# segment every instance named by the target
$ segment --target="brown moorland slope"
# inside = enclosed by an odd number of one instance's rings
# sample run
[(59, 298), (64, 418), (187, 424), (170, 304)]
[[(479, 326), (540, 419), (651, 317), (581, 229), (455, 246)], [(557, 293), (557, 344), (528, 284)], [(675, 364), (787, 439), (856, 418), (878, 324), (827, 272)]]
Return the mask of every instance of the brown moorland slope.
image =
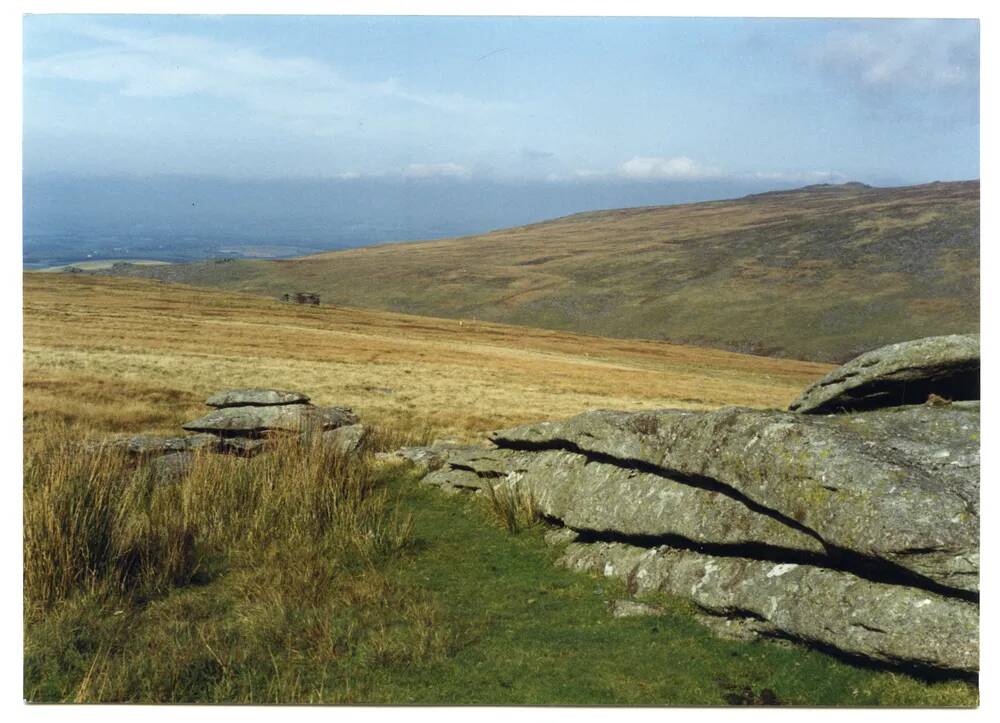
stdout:
[(222, 261), (154, 267), (120, 266), (108, 272), (274, 296), (297, 290), (319, 291), (325, 302), (422, 315), (484, 320), (614, 337), (665, 340), (771, 355), (840, 362), (863, 351), (898, 340), (979, 330), (979, 182), (973, 181), (894, 188), (873, 188), (860, 184), (826, 185), (715, 202), (591, 212), (471, 237), (361, 248), (281, 261)]
[(28, 273), (24, 275), (24, 366), (26, 438), (59, 421), (100, 432), (178, 431), (179, 424), (204, 412), (203, 399), (217, 389), (238, 386), (263, 386), (306, 391), (319, 404), (349, 403), (367, 420), (423, 428), (435, 434), (469, 438), (491, 429), (539, 419), (563, 417), (597, 407), (632, 409), (664, 407), (709, 408), (731, 403), (765, 408), (786, 406), (803, 387), (829, 371), (828, 365), (759, 357), (655, 342), (618, 340), (487, 323), (428, 318), (338, 307), (302, 307), (250, 295), (220, 292), (148, 281), (91, 276)]

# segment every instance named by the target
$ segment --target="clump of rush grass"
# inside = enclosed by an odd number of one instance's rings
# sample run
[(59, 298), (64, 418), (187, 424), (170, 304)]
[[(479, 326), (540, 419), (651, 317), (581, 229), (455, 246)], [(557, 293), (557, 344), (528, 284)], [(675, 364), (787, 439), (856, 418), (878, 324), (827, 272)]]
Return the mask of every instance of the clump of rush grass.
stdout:
[(488, 509), (494, 520), (511, 533), (515, 534), (536, 524), (541, 521), (542, 515), (536, 500), (530, 493), (526, 493), (515, 485), (501, 483), (494, 485), (488, 485), (484, 488)]
[(433, 598), (396, 578), (391, 564), (411, 540), (412, 520), (400, 512), (382, 469), (372, 464), (371, 449), (347, 458), (317, 436), (277, 438), (267, 453), (251, 458), (209, 454), (196, 456), (184, 478), (175, 483), (158, 483), (146, 464), (113, 447), (85, 444), (66, 428), (34, 441), (27, 454), (24, 494), (25, 697), (31, 700), (169, 702), (305, 702), (332, 699), (315, 688), (315, 678), (335, 679), (339, 665), (403, 666), (446, 654), (452, 641)]
[(152, 595), (193, 580), (206, 557), (271, 549), (310, 550), (332, 559), (347, 556), (372, 563), (404, 546), (410, 534), (410, 521), (397, 513), (366, 459), (348, 459), (317, 437), (305, 441), (292, 437), (276, 441), (272, 452), (250, 459), (207, 454), (196, 457), (186, 478), (177, 484), (158, 484), (145, 465), (128, 458), (119, 448), (81, 443), (64, 432), (53, 433), (29, 452), (25, 465), (24, 502), (24, 588), (28, 609), (44, 610), (76, 591), (102, 590), (126, 597)]
[(430, 444), (435, 437), (434, 429), (424, 420), (420, 421), (411, 418), (405, 421), (396, 420), (388, 424), (381, 424), (367, 431), (364, 441), (364, 449), (373, 452), (387, 452), (410, 446), (422, 446)]
[(60, 429), (32, 450), (25, 461), (24, 500), (24, 590), (27, 609), (45, 609), (76, 591), (102, 589), (124, 595), (147, 595), (192, 580), (199, 563), (194, 525), (179, 506), (179, 490), (168, 488), (155, 490), (148, 469), (134, 465), (121, 450), (106, 446), (82, 444)]
[(409, 537), (410, 522), (398, 515), (366, 456), (355, 458), (341, 454), (317, 435), (304, 439), (292, 436), (276, 440), (269, 452), (250, 459), (233, 458), (220, 455), (204, 455), (197, 459), (182, 488), (184, 508), (208, 544), (229, 549), (248, 546), (255, 550), (277, 545), (295, 548), (317, 548), (328, 554), (347, 554), (371, 561), (401, 548)]

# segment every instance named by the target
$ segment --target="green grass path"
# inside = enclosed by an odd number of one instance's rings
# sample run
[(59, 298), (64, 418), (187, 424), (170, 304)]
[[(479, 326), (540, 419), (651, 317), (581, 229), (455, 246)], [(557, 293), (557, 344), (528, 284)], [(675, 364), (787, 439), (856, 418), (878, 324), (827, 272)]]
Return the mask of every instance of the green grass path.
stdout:
[(620, 582), (573, 572), (552, 565), (560, 552), (544, 542), (539, 527), (513, 535), (489, 523), (478, 501), (463, 495), (450, 496), (409, 482), (400, 486), (402, 505), (414, 515), (417, 550), (399, 570), (405, 580), (428, 591), (442, 608), (443, 619), (457, 635), (458, 650), (442, 662), (417, 667), (380, 671), (366, 696), (371, 702), (429, 704), (513, 704), (726, 705), (738, 699), (760, 700), (773, 697), (792, 705), (970, 704), (976, 689), (961, 683), (929, 684), (899, 675), (856, 668), (814, 651), (768, 642), (750, 643), (720, 640), (698, 623), (685, 603), (661, 598), (667, 614), (656, 617), (613, 619), (607, 603), (626, 596)]

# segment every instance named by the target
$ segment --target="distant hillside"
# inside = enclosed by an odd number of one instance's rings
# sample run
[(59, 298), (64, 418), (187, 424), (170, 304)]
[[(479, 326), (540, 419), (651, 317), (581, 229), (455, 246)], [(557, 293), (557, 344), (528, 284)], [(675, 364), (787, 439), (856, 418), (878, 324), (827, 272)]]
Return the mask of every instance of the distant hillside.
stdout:
[(897, 188), (872, 188), (861, 184), (827, 185), (749, 196), (736, 200), (582, 213), (546, 222), (469, 237), (352, 249), (282, 261), (220, 261), (156, 267), (118, 266), (102, 273), (144, 277), (272, 295), (299, 290), (319, 292), (326, 303), (448, 317), (472, 318), (615, 337), (666, 340), (805, 359), (839, 361), (887, 342), (937, 334), (979, 330), (979, 182), (972, 181)]

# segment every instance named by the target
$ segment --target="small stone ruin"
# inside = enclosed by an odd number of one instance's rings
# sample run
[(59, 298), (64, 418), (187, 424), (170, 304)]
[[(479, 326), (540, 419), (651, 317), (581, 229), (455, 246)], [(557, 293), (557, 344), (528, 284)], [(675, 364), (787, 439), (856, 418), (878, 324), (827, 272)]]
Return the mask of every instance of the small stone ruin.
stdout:
[(293, 294), (286, 293), (282, 295), (281, 300), (287, 303), (291, 303), (311, 305), (320, 305), (320, 296), (318, 293), (310, 292), (296, 292)]

